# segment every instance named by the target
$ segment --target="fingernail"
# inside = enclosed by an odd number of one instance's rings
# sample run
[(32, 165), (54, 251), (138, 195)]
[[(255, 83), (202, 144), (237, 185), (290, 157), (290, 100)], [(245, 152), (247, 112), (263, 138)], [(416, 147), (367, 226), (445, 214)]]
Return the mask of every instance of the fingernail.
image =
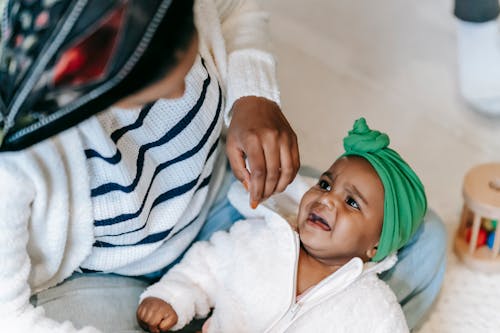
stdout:
[(259, 203), (257, 200), (252, 200), (251, 203), (251, 207), (252, 209), (256, 209)]
[(249, 188), (248, 184), (246, 180), (242, 180), (244, 181), (242, 183), (246, 191), (250, 190), (249, 189)]

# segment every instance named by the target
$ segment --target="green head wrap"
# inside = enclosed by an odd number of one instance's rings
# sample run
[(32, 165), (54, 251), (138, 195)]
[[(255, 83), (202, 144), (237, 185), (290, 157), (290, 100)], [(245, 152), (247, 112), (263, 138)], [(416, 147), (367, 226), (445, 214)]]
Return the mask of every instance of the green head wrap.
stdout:
[(407, 163), (401, 157), (398, 153), (388, 147), (390, 140), (386, 134), (369, 128), (364, 117), (355, 121), (353, 128), (343, 140), (345, 152), (342, 156), (356, 155), (365, 158), (372, 166), (379, 176), (384, 187), (384, 217), (382, 230), (376, 256), (371, 260), (379, 261), (399, 249), (406, 244), (420, 225), (427, 208), (427, 202), (423, 186), (419, 178)]

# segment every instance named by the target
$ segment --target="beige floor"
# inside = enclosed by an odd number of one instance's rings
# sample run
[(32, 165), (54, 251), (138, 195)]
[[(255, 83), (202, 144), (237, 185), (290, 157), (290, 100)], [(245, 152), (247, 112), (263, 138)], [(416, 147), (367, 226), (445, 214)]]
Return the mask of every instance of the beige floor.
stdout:
[[(341, 139), (357, 117), (364, 116), (372, 126), (390, 134), (393, 146), (408, 160), (421, 177), (426, 187), (430, 206), (434, 208), (446, 223), (451, 237), (456, 227), (462, 203), (461, 190), (463, 176), (470, 167), (481, 163), (500, 160), (500, 119), (485, 118), (472, 111), (461, 99), (457, 90), (455, 31), (451, 0), (386, 0), (370, 1), (348, 0), (262, 0), (263, 6), (271, 11), (271, 27), (279, 68), (283, 108), (299, 136), (302, 162), (320, 168), (328, 167), (331, 162), (341, 151)], [(500, 275), (490, 276), (473, 272), (460, 265), (450, 250), (448, 269), (443, 290), (437, 305), (421, 332), (500, 332), (498, 320), (489, 317), (500, 317), (500, 291), (486, 290), (500, 281)], [(477, 280), (486, 286), (478, 292)], [(469, 309), (475, 309), (476, 315), (470, 316)]]

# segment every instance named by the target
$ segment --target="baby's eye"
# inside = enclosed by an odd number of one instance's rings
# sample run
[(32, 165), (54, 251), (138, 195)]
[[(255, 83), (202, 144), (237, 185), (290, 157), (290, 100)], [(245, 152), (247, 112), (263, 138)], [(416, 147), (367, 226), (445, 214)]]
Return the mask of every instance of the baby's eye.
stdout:
[(346, 201), (347, 204), (354, 208), (358, 210), (360, 210), (360, 207), (358, 203), (351, 197), (347, 197), (345, 201)]
[(318, 185), (320, 189), (328, 191), (332, 190), (331, 189), (331, 185), (326, 181), (321, 179), (318, 181)]

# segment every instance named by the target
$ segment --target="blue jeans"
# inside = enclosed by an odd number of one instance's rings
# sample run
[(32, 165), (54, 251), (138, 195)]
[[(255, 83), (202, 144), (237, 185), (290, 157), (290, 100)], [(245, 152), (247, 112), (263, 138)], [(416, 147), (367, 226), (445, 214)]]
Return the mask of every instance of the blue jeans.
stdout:
[[(78, 327), (92, 325), (106, 332), (143, 332), (134, 320), (139, 295), (148, 284), (144, 279), (102, 274), (76, 274), (61, 284), (32, 297), (32, 303), (36, 306), (44, 306), (47, 316), (61, 321), (70, 320)], [(443, 223), (433, 211), (429, 211), (424, 222), (410, 242), (398, 254), (399, 260), (395, 267), (381, 276), (392, 288), (401, 304), (410, 328), (416, 327), (426, 315), (437, 296), (443, 280), (445, 265), (446, 241), (446, 233)], [(207, 240), (215, 231), (228, 229), (234, 222), (243, 217), (230, 204), (226, 197), (229, 185), (234, 178), (228, 174), (221, 192), (211, 210), (206, 223), (199, 234), (197, 240)], [(310, 170), (302, 169), (302, 174), (313, 175)]]

